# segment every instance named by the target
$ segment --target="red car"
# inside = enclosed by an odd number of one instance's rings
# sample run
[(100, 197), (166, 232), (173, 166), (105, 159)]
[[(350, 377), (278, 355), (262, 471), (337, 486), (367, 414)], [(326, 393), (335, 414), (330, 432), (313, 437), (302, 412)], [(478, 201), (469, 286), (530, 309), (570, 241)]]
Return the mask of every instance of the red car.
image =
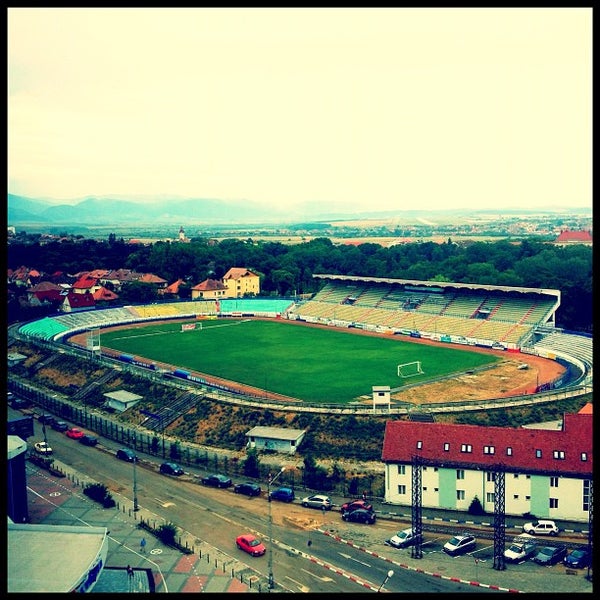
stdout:
[(358, 499), (353, 501), (345, 503), (341, 506), (341, 513), (343, 514), (348, 513), (354, 510), (358, 509), (362, 509), (370, 511), (373, 511), (373, 506), (367, 501), (362, 499)]
[(65, 433), (68, 437), (74, 439), (78, 439), (82, 438), (85, 434), (81, 429), (77, 428), (69, 428)]
[(266, 548), (262, 542), (252, 534), (244, 534), (236, 537), (236, 546), (240, 549), (246, 552), (252, 556), (263, 556), (266, 552)]

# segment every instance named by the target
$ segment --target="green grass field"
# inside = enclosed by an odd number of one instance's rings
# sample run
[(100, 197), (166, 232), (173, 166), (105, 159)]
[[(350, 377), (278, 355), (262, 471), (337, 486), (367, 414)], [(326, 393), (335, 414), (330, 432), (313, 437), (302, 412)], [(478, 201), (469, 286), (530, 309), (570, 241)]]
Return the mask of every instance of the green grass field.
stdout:
[[(390, 339), (372, 336), (356, 335), (347, 330), (321, 329), (293, 325), (284, 321), (240, 320), (226, 320), (202, 321), (202, 329), (181, 332), (181, 323), (158, 324), (136, 329), (102, 332), (101, 347), (173, 365), (183, 369), (213, 375), (311, 402), (330, 403), (348, 403), (363, 395), (372, 396), (372, 387), (389, 385), (392, 389), (476, 368), (499, 361), (498, 357), (447, 347), (438, 347), (407, 342), (396, 337)], [(398, 364), (421, 360), (423, 374), (407, 378), (398, 377)]]

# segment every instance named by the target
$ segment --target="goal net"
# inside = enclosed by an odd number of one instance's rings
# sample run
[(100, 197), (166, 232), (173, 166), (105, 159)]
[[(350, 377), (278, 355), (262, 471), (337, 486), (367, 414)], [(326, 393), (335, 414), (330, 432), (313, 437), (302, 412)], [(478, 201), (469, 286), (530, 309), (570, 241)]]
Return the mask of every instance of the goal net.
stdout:
[(202, 330), (202, 323), (187, 323), (181, 325), (181, 332), (198, 330)]
[(397, 371), (398, 377), (404, 378), (416, 376), (424, 373), (421, 366), (421, 361), (415, 361), (407, 363), (397, 365)]

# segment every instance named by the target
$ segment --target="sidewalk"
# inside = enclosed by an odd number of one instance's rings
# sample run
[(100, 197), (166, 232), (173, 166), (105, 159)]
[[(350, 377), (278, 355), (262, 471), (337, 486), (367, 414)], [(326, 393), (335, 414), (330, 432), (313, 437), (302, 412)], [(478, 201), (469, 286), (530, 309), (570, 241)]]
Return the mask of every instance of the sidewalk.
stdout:
[[(152, 521), (156, 517), (145, 513), (144, 508), (135, 513), (127, 508), (132, 505), (131, 500), (113, 493), (118, 508), (106, 509), (83, 494), (83, 486), (89, 480), (56, 459), (55, 466), (65, 473), (67, 477), (58, 478), (27, 463), (27, 481), (30, 523), (52, 525), (88, 525), (108, 528), (109, 545), (106, 564), (91, 593), (133, 593), (256, 592), (267, 591), (267, 580), (239, 561), (198, 540), (182, 540), (182, 544), (194, 549), (194, 554), (187, 554), (163, 544), (153, 535), (138, 527), (141, 519)], [(133, 568), (133, 577), (127, 576), (127, 564)], [(146, 541), (145, 549), (140, 545), (143, 537)]]

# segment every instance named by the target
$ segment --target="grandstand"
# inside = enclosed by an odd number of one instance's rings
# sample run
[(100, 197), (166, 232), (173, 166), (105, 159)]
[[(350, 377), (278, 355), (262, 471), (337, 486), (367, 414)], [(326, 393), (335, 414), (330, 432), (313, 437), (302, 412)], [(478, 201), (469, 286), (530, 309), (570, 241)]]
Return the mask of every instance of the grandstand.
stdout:
[(312, 276), (325, 282), (323, 287), (309, 300), (296, 306), (289, 314), (289, 318), (333, 325), (385, 331), (435, 339), (458, 337), (461, 343), (509, 349), (517, 349), (529, 343), (537, 326), (554, 326), (555, 311), (560, 305), (560, 291), (534, 288), (434, 282), (335, 275), (316, 274)]

